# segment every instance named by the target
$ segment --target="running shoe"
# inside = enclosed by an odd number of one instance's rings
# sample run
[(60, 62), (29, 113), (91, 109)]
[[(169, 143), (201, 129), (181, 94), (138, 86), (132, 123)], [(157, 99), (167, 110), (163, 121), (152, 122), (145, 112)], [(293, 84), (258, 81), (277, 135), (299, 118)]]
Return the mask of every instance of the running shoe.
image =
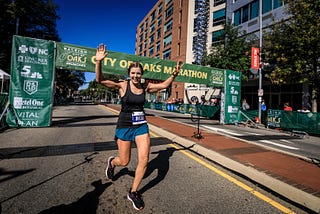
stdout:
[(115, 167), (114, 166), (113, 167), (111, 163), (114, 158), (114, 156), (112, 156), (108, 158), (108, 164), (106, 170), (105, 169), (106, 177), (109, 179), (113, 179), (114, 175), (114, 171)]
[(130, 188), (129, 194), (128, 192), (127, 198), (132, 202), (133, 206), (136, 210), (141, 210), (143, 209), (145, 205), (144, 206), (144, 201), (142, 199), (142, 195), (140, 193), (136, 192), (132, 192)]

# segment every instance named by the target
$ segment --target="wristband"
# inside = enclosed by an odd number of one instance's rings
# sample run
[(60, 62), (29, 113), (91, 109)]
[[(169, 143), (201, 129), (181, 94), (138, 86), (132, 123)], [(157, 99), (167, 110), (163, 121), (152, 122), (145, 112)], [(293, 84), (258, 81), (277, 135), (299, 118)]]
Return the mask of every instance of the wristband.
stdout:
[(172, 76), (175, 77), (178, 75), (178, 71), (177, 73), (176, 71), (172, 73)]

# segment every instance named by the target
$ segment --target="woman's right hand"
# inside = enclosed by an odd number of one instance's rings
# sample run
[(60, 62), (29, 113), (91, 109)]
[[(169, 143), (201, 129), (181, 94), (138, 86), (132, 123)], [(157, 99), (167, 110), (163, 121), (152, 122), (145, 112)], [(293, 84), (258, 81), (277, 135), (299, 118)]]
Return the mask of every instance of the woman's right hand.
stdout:
[(95, 59), (96, 57), (96, 61), (101, 61), (105, 58), (107, 54), (106, 50), (106, 46), (103, 44), (99, 44), (99, 46), (97, 48), (96, 55)]

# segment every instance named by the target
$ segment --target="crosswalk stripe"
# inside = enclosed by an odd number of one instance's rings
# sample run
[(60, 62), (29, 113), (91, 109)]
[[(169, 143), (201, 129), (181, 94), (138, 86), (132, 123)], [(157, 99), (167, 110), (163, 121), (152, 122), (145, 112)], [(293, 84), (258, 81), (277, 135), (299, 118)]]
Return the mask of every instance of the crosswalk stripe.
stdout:
[(274, 141), (264, 140), (259, 140), (259, 142), (266, 143), (266, 144), (270, 144), (285, 148), (295, 150), (299, 150), (299, 148), (294, 147), (281, 144), (273, 142)]

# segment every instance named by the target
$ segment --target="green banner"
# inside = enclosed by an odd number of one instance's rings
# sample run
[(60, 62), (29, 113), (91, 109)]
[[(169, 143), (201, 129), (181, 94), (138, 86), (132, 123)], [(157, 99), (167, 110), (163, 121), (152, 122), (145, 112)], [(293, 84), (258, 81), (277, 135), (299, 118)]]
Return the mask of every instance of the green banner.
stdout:
[[(155, 79), (164, 80), (168, 78), (172, 73), (176, 64), (174, 61), (139, 56), (108, 51), (108, 55), (102, 63), (102, 72), (105, 73), (125, 75), (127, 74), (127, 69), (131, 62), (138, 61), (143, 65), (144, 71), (144, 77), (148, 79)], [(94, 72), (95, 70), (95, 59), (96, 49), (68, 44), (62, 43), (57, 43), (57, 50), (56, 67), (65, 69)], [(178, 82), (188, 82), (192, 83), (205, 84), (209, 86), (223, 87), (224, 81), (224, 70), (196, 65), (190, 64), (184, 64), (179, 75), (175, 80)]]
[(270, 127), (276, 128), (280, 128), (280, 126), (282, 110), (280, 110), (268, 109), (267, 122), (267, 126)]
[(241, 85), (242, 73), (236, 71), (226, 70), (225, 85), (225, 101), (224, 105), (225, 123), (228, 124), (232, 124), (237, 123), (238, 119), (238, 112), (240, 108), (241, 102), (240, 104), (241, 89)]
[(51, 122), (53, 91), (54, 69), (54, 42), (50, 41), (17, 36), (13, 36), (13, 41), (11, 61), (11, 75), (9, 99), (10, 105), (9, 112), (7, 116), (7, 122), (9, 126), (36, 127), (50, 126)]

